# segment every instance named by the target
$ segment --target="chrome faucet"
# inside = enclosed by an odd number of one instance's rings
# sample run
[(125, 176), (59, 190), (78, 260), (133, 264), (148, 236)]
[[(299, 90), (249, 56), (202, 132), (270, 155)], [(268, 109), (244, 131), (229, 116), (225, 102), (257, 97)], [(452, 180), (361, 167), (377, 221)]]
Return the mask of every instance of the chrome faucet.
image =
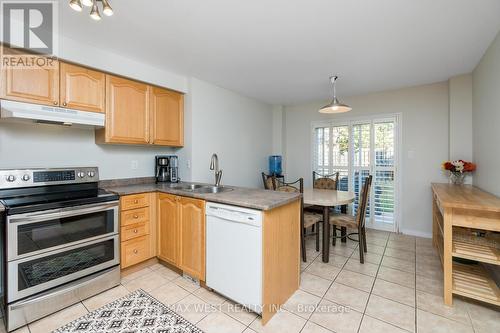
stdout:
[(215, 180), (215, 186), (220, 186), (222, 178), (222, 174), (223, 174), (222, 170), (219, 170), (219, 166), (218, 157), (216, 153), (214, 153), (211, 158), (210, 166), (210, 170), (214, 170)]

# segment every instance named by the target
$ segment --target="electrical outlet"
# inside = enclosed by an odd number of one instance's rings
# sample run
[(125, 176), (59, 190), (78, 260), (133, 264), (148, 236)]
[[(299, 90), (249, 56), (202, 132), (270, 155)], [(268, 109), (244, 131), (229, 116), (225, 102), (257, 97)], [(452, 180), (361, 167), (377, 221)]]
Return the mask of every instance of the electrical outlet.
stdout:
[(138, 161), (136, 160), (132, 160), (131, 163), (131, 169), (133, 170), (137, 170), (138, 168)]

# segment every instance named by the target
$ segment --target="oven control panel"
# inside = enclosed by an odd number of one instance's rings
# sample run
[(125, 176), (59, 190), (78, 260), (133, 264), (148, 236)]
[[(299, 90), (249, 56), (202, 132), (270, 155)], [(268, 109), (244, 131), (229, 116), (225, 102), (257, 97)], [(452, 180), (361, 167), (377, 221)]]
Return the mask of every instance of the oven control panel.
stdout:
[(49, 185), (70, 184), (78, 183), (97, 182), (99, 179), (98, 167), (81, 167), (82, 168), (34, 169), (24, 169), (0, 170), (0, 189)]

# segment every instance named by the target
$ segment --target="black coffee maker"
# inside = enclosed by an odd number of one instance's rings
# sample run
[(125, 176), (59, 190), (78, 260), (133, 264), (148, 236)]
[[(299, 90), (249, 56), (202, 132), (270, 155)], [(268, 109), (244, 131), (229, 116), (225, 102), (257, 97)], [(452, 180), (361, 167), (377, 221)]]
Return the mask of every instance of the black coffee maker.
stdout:
[(156, 183), (165, 182), (169, 182), (176, 183), (179, 181), (178, 174), (178, 157), (174, 155), (159, 155), (155, 157), (155, 171)]

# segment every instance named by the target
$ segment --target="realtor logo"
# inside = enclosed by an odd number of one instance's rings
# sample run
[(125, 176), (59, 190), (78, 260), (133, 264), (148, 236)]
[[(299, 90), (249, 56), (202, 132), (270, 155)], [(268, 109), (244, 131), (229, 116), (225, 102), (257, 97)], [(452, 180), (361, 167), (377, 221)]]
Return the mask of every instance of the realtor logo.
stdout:
[[(2, 41), (13, 49), (24, 49), (25, 51), (48, 55), (54, 54), (56, 50), (57, 40), (57, 3), (53, 1), (0, 1), (1, 5), (2, 33)], [(6, 54), (11, 50), (5, 49)]]

